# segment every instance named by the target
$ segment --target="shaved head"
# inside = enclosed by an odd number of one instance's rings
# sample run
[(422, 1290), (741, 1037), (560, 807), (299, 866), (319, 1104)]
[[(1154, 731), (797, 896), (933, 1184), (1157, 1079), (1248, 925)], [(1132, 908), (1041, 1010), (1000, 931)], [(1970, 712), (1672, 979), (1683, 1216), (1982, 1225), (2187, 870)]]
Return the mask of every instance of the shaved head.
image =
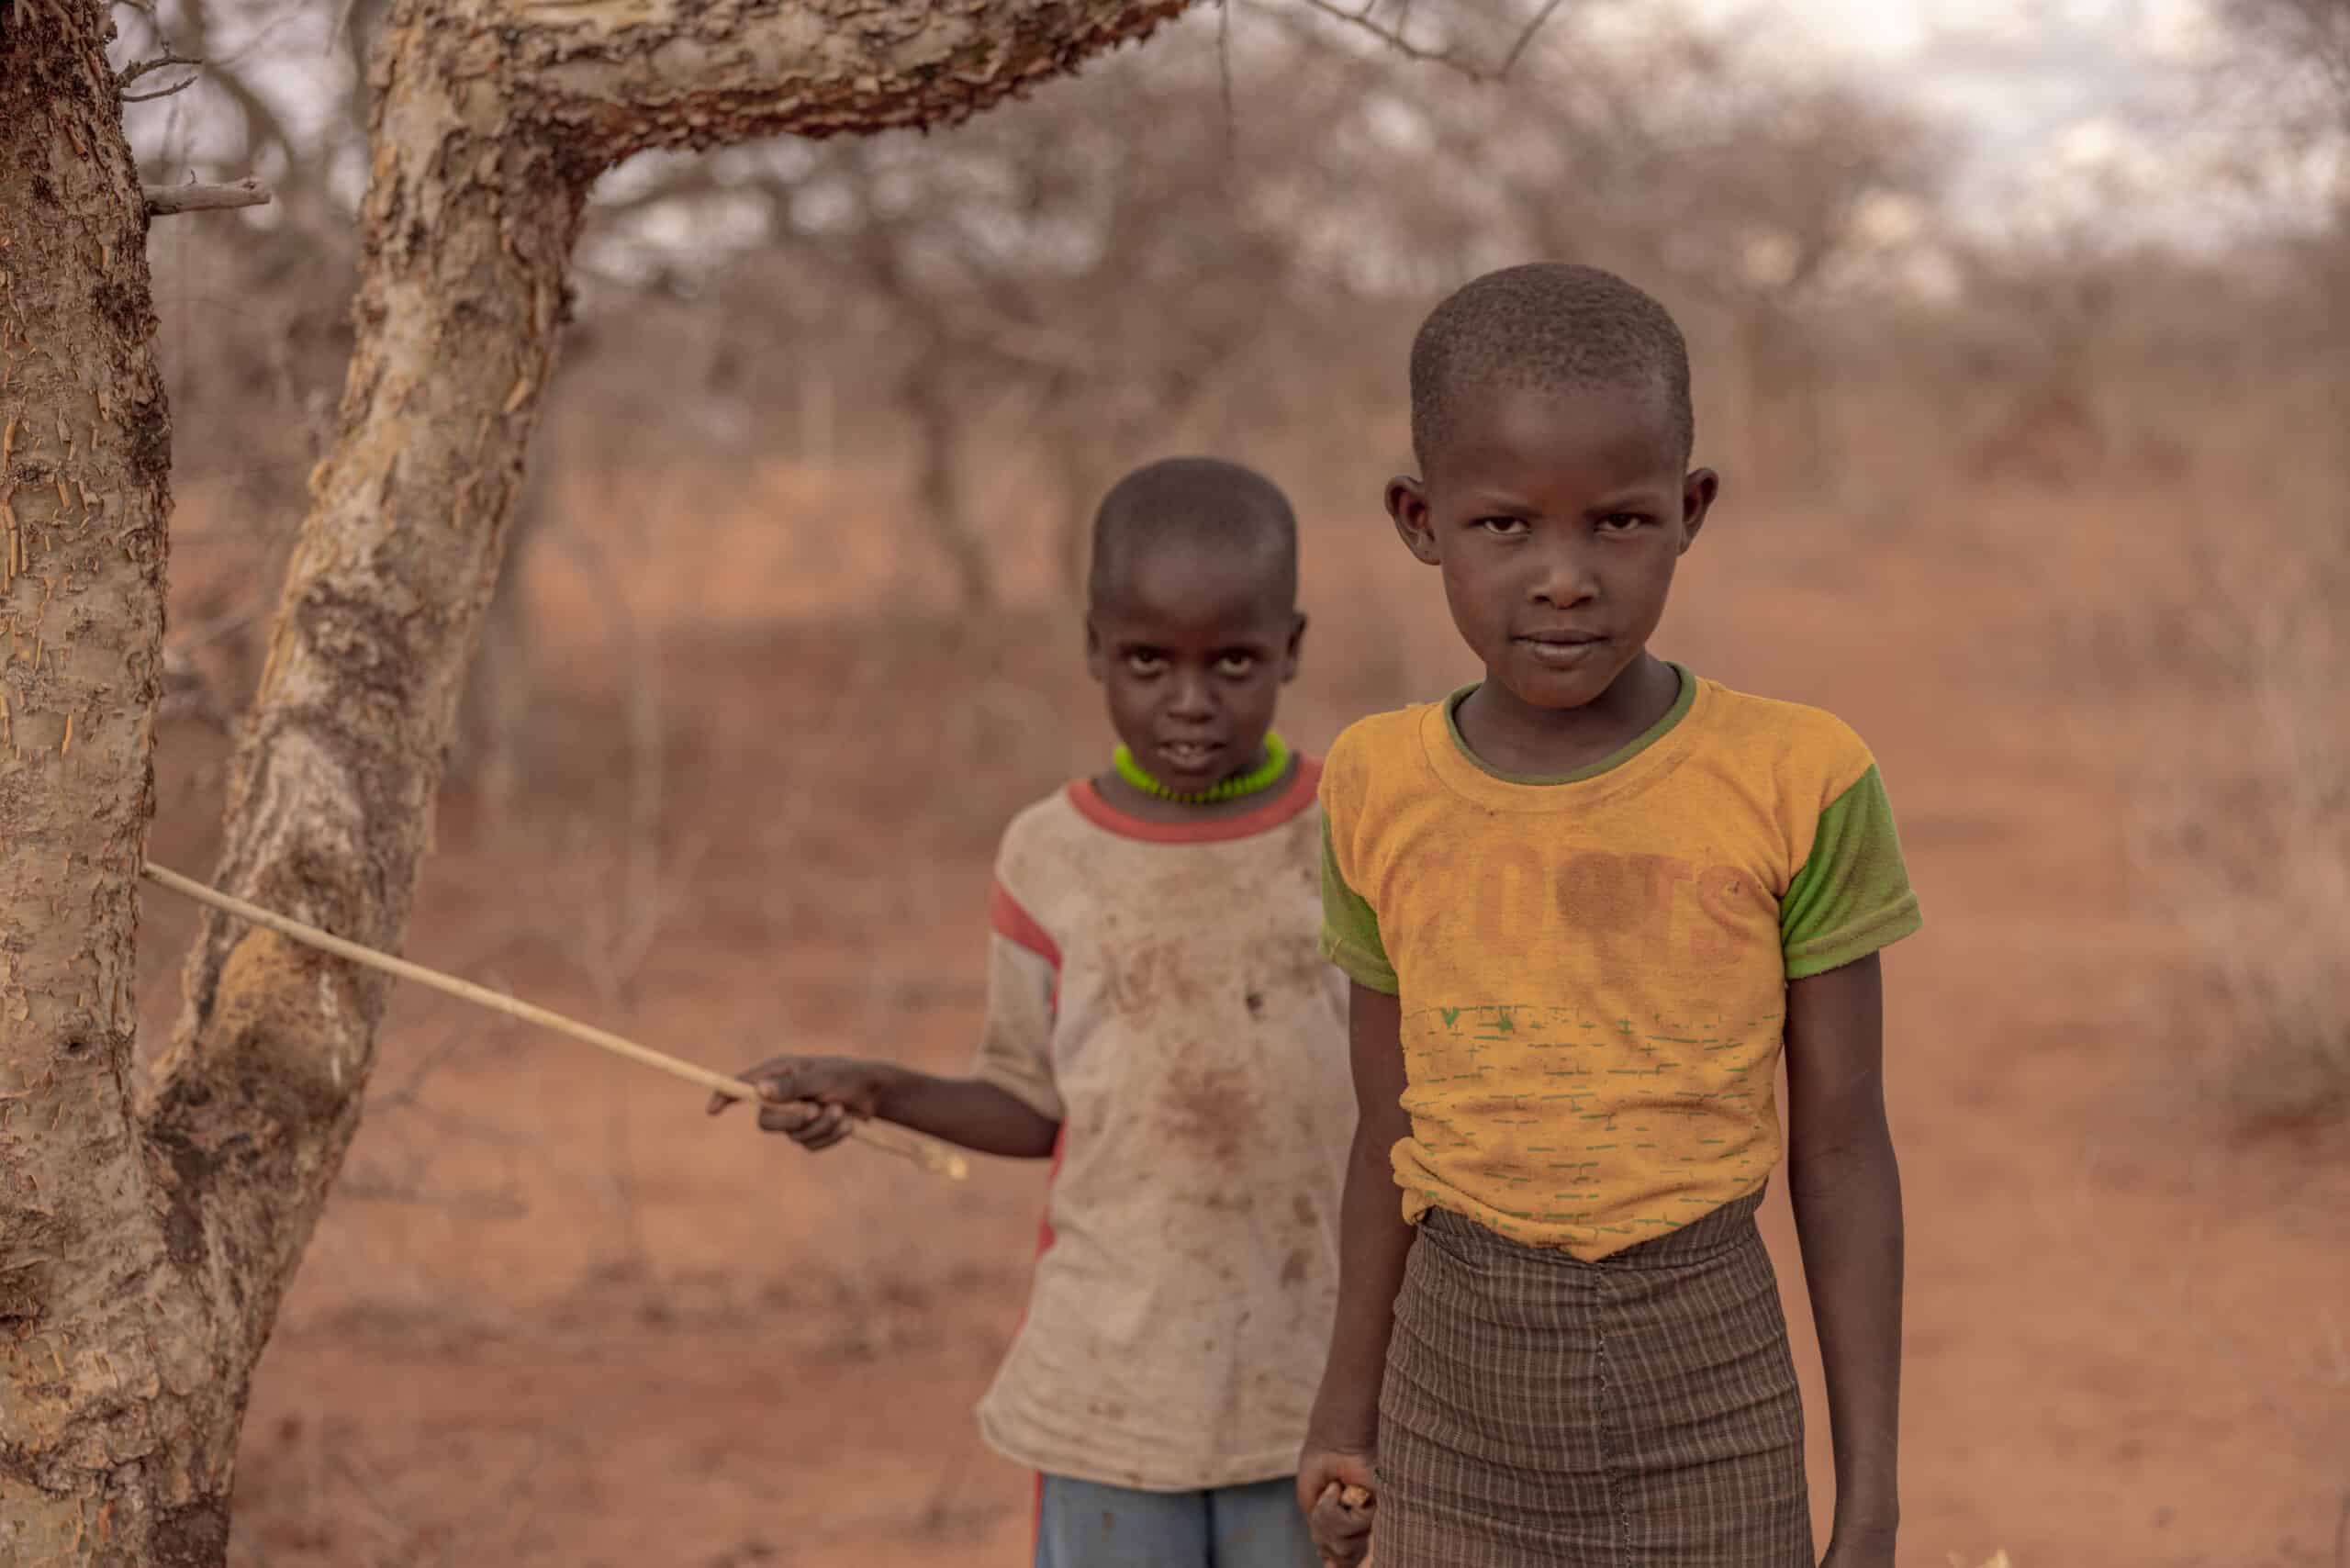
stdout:
[(1294, 603), (1297, 587), (1297, 532), (1294, 514), (1285, 496), (1269, 478), (1245, 466), (1212, 457), (1178, 457), (1149, 464), (1125, 476), (1103, 498), (1094, 519), (1088, 601), (1098, 607), (1120, 595), (1133, 573), (1161, 551), (1196, 552), (1205, 556), (1248, 560), (1263, 574), (1268, 596), (1279, 593), (1284, 605)]
[(1566, 263), (1531, 263), (1488, 274), (1468, 284), (1438, 305), (1421, 326), (1410, 358), (1411, 428), (1416, 457), (1425, 474), (1474, 398), (1500, 388), (1551, 393), (1617, 391), (1656, 397), (1668, 438), (1684, 462), (1695, 442), (1689, 363), (1684, 336), (1663, 306), (1613, 273)]

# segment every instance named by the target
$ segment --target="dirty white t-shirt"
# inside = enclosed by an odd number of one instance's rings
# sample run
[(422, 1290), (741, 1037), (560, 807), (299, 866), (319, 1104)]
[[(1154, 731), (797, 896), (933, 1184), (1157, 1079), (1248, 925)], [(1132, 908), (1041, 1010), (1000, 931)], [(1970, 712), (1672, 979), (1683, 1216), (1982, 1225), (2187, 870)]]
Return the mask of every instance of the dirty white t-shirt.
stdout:
[(1348, 1059), (1345, 978), (1321, 958), (1319, 763), (1305, 758), (1260, 810), (1215, 821), (1168, 825), (1126, 815), (1084, 781), (1025, 810), (1005, 832), (992, 904), (989, 1018), (975, 1072), (1062, 1125), (1029, 1310), (979, 1412), (983, 1436), (1003, 1455), (1047, 1473), (1147, 1490), (1177, 1491), (1260, 1482), (1293, 1473), (1326, 1355), (1335, 1306), (1340, 1187), (1355, 1113)]

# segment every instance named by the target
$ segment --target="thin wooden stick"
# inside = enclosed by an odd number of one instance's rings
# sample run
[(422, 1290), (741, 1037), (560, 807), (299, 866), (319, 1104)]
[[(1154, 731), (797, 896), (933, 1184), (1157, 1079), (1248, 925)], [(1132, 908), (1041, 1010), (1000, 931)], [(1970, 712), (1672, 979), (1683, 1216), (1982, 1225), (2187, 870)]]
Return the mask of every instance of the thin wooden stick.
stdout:
[[(151, 862), (143, 865), (143, 875), (163, 888), (313, 947), (569, 1036), (733, 1099), (757, 1102), (758, 1091), (744, 1081), (715, 1072), (505, 994), (341, 938), (214, 889)], [(850, 1134), (872, 1147), (915, 1161), (934, 1172), (958, 1181), (968, 1176), (968, 1160), (950, 1146), (904, 1128), (867, 1121), (851, 1121)]]

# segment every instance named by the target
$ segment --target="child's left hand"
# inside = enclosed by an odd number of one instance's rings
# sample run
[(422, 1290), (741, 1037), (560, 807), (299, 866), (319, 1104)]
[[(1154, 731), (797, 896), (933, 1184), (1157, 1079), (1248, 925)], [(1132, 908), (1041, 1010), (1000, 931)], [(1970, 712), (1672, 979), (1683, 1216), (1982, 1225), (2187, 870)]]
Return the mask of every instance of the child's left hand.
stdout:
[[(1375, 1500), (1369, 1487), (1347, 1479), (1333, 1478), (1321, 1487), (1308, 1516), (1308, 1527), (1325, 1568), (1361, 1568), (1371, 1549)], [(1368, 1470), (1349, 1467), (1348, 1473), (1367, 1479)]]

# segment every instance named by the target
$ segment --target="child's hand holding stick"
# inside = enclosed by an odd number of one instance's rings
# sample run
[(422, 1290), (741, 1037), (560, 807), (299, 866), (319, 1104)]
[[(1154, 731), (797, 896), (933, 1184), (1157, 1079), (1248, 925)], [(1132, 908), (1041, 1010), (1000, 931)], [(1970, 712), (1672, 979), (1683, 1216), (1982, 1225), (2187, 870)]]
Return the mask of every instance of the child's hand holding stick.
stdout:
[[(784, 1133), (811, 1152), (825, 1149), (875, 1123), (882, 1100), (884, 1065), (845, 1058), (774, 1058), (744, 1070), (738, 1079), (756, 1091), (757, 1123), (763, 1131)], [(733, 1101), (724, 1093), (713, 1093), (706, 1110), (712, 1116), (722, 1114)]]
[[(965, 1148), (1008, 1158), (1045, 1159), (1055, 1149), (1059, 1125), (998, 1085), (979, 1078), (943, 1078), (889, 1062), (835, 1056), (779, 1056), (744, 1069), (736, 1080), (756, 1091), (758, 1125), (764, 1131), (785, 1134), (811, 1152), (829, 1148), (850, 1136), (870, 1137), (876, 1129), (932, 1141), (942, 1150)], [(710, 1115), (721, 1114), (732, 1101), (726, 1094), (714, 1094), (708, 1107)]]

